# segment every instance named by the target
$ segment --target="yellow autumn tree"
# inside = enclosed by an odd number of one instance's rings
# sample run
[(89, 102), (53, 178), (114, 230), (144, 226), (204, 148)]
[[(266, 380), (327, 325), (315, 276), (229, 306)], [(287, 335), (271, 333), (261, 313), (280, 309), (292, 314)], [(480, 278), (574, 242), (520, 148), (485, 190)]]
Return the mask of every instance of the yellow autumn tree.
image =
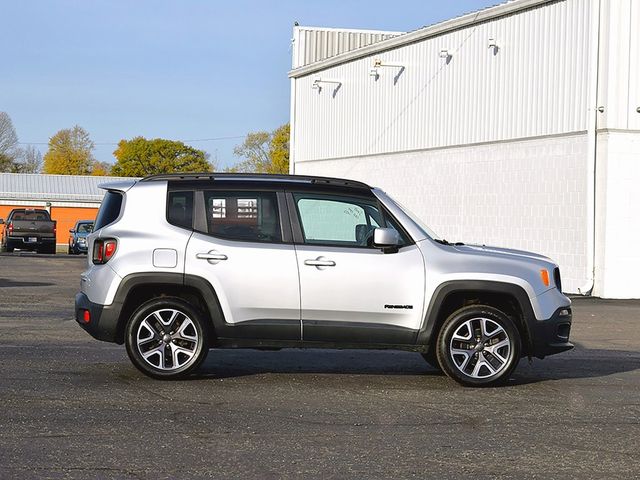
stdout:
[(43, 172), (49, 174), (78, 175), (87, 175), (91, 174), (95, 161), (92, 152), (94, 144), (90, 138), (88, 132), (81, 127), (77, 125), (72, 128), (60, 130), (55, 135), (50, 138), (47, 151), (44, 157), (44, 161)]
[(290, 127), (288, 123), (281, 126), (272, 132), (261, 131), (249, 133), (242, 144), (234, 147), (234, 154), (243, 159), (236, 165), (228, 169), (228, 171), (235, 172), (257, 173), (280, 174), (288, 174), (289, 170), (289, 149)]

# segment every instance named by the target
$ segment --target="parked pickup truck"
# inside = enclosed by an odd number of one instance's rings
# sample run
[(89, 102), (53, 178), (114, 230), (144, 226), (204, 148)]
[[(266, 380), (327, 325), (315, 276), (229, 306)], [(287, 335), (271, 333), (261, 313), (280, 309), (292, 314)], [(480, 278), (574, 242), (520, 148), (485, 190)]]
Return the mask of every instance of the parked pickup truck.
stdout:
[(36, 251), (39, 253), (46, 253), (55, 254), (56, 248), (56, 222), (51, 219), (50, 214), (46, 210), (34, 209), (13, 209), (9, 214), (6, 220), (0, 219), (0, 224), (6, 224), (0, 241), (0, 250), (8, 252), (12, 252), (16, 249)]

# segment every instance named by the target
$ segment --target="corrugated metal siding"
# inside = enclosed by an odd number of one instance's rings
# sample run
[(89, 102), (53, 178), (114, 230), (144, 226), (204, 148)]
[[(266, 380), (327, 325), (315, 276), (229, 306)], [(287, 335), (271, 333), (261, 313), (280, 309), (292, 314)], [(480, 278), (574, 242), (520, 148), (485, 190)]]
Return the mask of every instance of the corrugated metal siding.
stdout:
[(294, 41), (292, 67), (295, 69), (328, 58), (400, 35), (403, 32), (386, 32), (328, 29), (305, 27), (294, 27)]
[(631, 3), (630, 25), (632, 25), (631, 32), (630, 55), (629, 95), (628, 109), (629, 119), (629, 129), (640, 130), (640, 27), (640, 2), (635, 1)]
[(101, 202), (105, 192), (97, 187), (97, 185), (113, 181), (130, 180), (132, 178), (114, 177), (35, 174), (24, 174), (0, 173), (0, 200), (41, 200), (45, 201), (62, 200), (80, 202)]
[[(587, 130), (588, 57), (590, 9), (591, 0), (564, 0), (523, 11), (330, 68), (295, 80), (295, 161), (348, 157), (396, 151), (406, 151), (539, 136)], [(399, 69), (382, 68), (377, 82), (369, 73), (376, 59), (406, 66), (398, 77)], [(316, 78), (343, 82), (337, 91), (327, 83), (320, 92), (311, 88)], [(489, 38), (494, 38), (500, 47), (496, 54), (488, 47)], [(445, 48), (452, 54), (449, 63), (438, 55)]]

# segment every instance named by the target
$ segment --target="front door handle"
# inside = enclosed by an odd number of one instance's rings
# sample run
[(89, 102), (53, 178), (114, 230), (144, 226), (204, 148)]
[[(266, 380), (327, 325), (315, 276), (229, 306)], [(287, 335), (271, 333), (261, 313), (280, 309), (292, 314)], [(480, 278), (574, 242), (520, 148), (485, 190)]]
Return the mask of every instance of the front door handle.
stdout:
[(325, 267), (332, 267), (336, 265), (335, 261), (329, 260), (321, 256), (316, 259), (308, 259), (304, 261), (304, 264), (308, 266)]
[(227, 260), (229, 258), (225, 255), (214, 251), (209, 251), (211, 252), (203, 253), (197, 253), (196, 256), (197, 259), (207, 260), (211, 263), (216, 263), (219, 261)]

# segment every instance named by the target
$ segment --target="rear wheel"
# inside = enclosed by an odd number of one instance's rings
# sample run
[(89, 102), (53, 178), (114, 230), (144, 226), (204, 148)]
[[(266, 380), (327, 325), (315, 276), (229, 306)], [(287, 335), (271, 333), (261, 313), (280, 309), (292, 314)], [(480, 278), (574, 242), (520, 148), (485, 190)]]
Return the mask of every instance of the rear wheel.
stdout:
[(445, 373), (462, 385), (480, 387), (495, 386), (507, 381), (520, 359), (521, 341), (517, 327), (509, 317), (498, 309), (483, 305), (472, 305), (454, 312), (444, 323), (439, 334), (437, 344), (437, 359)]
[(131, 317), (126, 327), (125, 340), (127, 352), (134, 366), (147, 375), (155, 378), (168, 379), (184, 377), (199, 367), (208, 354), (208, 331), (203, 314), (180, 298), (168, 297), (148, 301), (137, 309)]

